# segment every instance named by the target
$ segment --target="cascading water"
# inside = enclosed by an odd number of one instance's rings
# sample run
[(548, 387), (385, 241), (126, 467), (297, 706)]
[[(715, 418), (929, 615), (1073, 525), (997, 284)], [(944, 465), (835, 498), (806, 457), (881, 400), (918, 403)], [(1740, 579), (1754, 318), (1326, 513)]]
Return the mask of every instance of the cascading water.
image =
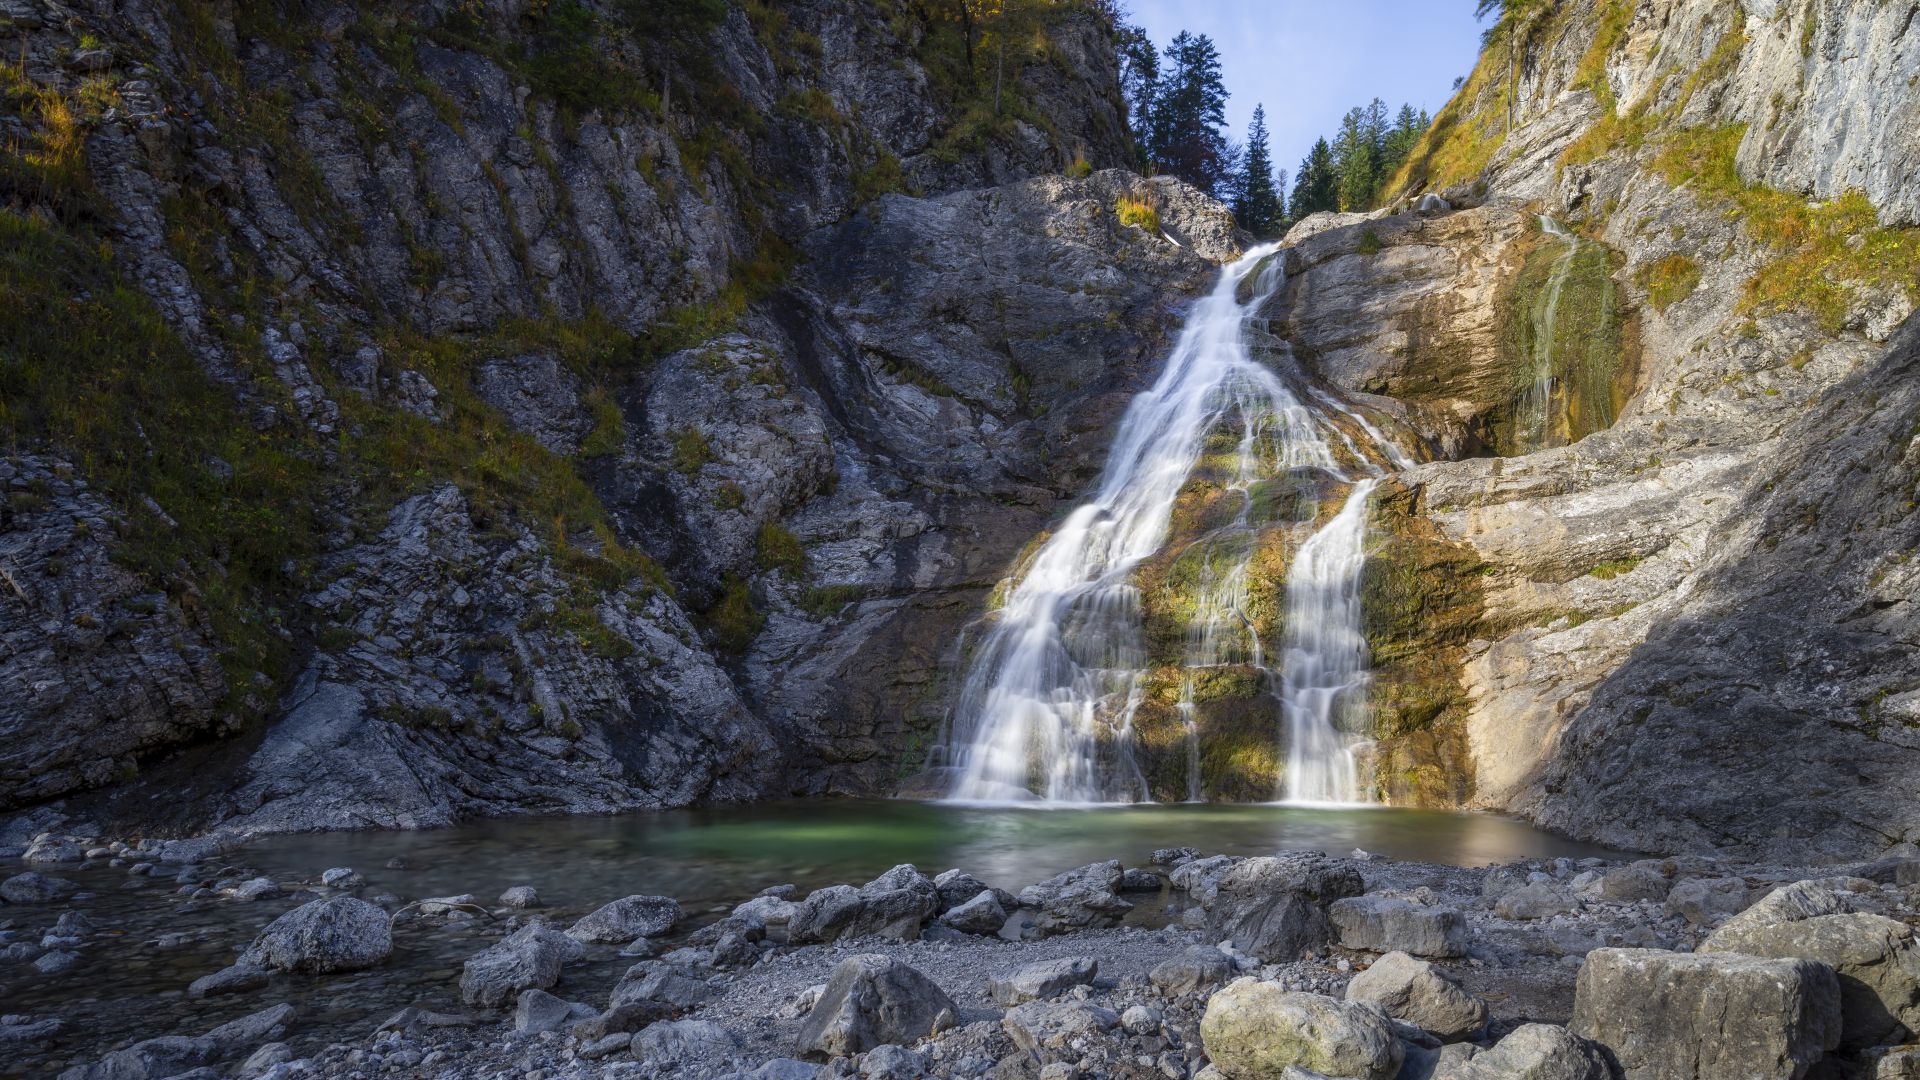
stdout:
[(1524, 450), (1534, 450), (1564, 444), (1567, 440), (1564, 432), (1556, 431), (1556, 399), (1559, 395), (1559, 373), (1556, 369), (1556, 323), (1562, 296), (1580, 250), (1579, 239), (1551, 218), (1543, 215), (1538, 218), (1542, 232), (1563, 244), (1563, 250), (1552, 265), (1545, 284), (1529, 313), (1531, 324), (1531, 354), (1528, 358), (1531, 379), (1514, 408), (1513, 445)]
[[(1216, 433), (1237, 433), (1226, 490), (1240, 499), (1238, 517), (1195, 541), (1191, 549), (1202, 567), (1187, 635), (1179, 707), (1186, 731), (1187, 798), (1202, 797), (1193, 675), (1207, 668), (1242, 664), (1257, 669), (1279, 701), (1288, 759), (1281, 795), (1297, 801), (1354, 801), (1360, 797), (1353, 731), (1364, 730), (1366, 655), (1358, 603), (1368, 497), (1384, 461), (1398, 467), (1407, 460), (1363, 415), (1288, 370), (1279, 371), (1254, 359), (1248, 347), (1248, 321), (1281, 282), (1271, 244), (1226, 267), (1212, 292), (1194, 306), (1158, 382), (1134, 400), (1122, 420), (1097, 490), (1047, 538), (1006, 591), (1006, 602), (973, 650), (952, 721), (950, 798), (967, 801), (1136, 802), (1152, 797), (1133, 753), (1133, 728), (1149, 670), (1136, 570), (1168, 542), (1175, 503)], [(1311, 476), (1349, 487), (1342, 510), (1300, 547), (1289, 584), (1283, 670), (1275, 673), (1248, 607), (1249, 573), (1259, 535), (1248, 516), (1256, 485), (1284, 476)]]

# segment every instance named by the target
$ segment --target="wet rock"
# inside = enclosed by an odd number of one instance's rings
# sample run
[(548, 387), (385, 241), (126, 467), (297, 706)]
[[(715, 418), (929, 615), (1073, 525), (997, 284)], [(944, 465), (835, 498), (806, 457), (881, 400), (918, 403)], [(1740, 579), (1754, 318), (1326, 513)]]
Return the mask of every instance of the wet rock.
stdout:
[(565, 933), (576, 940), (589, 943), (620, 944), (641, 936), (654, 937), (671, 930), (682, 917), (680, 905), (670, 897), (633, 895), (609, 903), (581, 918)]
[(328, 897), (305, 904), (276, 918), (257, 936), (241, 958), (240, 963), (275, 970), (320, 974), (371, 967), (385, 960), (392, 950), (390, 918), (385, 911), (372, 904), (350, 897)]
[(56, 948), (45, 952), (33, 962), (32, 967), (41, 974), (57, 974), (69, 970), (79, 962), (79, 954), (69, 950)]
[(553, 929), (542, 921), (536, 920), (464, 962), (460, 984), (463, 1002), (471, 1006), (490, 1008), (502, 1007), (526, 989), (545, 989), (555, 984), (565, 963), (579, 958), (583, 951), (578, 941)]
[(1151, 871), (1137, 868), (1126, 868), (1123, 873), (1119, 888), (1123, 892), (1159, 892), (1165, 883), (1161, 876)]
[(992, 890), (982, 890), (971, 899), (953, 907), (940, 916), (940, 923), (966, 933), (982, 935), (997, 934), (1006, 923), (1008, 914)]
[(281, 890), (279, 885), (270, 878), (257, 877), (241, 883), (230, 890), (230, 895), (237, 901), (250, 902), (278, 894)]
[(364, 877), (350, 867), (336, 867), (324, 871), (321, 876), (321, 883), (326, 887), (341, 889), (355, 889), (365, 884)]
[(887, 1043), (909, 1043), (954, 1023), (959, 1011), (944, 991), (916, 969), (880, 954), (863, 954), (840, 961), (802, 1026), (796, 1042), (800, 1054), (830, 1056), (857, 1054)]
[(1378, 952), (1398, 951), (1426, 957), (1457, 957), (1465, 954), (1467, 931), (1465, 919), (1458, 910), (1448, 907), (1414, 905), (1408, 901), (1368, 895), (1337, 900), (1328, 907), (1328, 917), (1338, 931), (1340, 945), (1351, 949)]
[(1616, 902), (1634, 902), (1644, 900), (1664, 900), (1672, 888), (1672, 881), (1660, 862), (1647, 860), (1610, 870), (1599, 878), (1597, 890), (1601, 898)]
[(1748, 891), (1745, 880), (1735, 877), (1720, 878), (1683, 878), (1675, 882), (1665, 898), (1668, 911), (1683, 918), (1692, 925), (1710, 927), (1746, 908)]
[(1364, 884), (1359, 873), (1349, 866), (1313, 852), (1294, 852), (1275, 857), (1250, 858), (1236, 865), (1218, 880), (1215, 897), (1208, 909), (1207, 934), (1216, 941), (1231, 940), (1236, 949), (1266, 962), (1295, 961), (1305, 950), (1330, 944), (1334, 933), (1326, 909), (1334, 901), (1363, 894)]
[(78, 890), (79, 886), (70, 881), (30, 871), (14, 875), (0, 882), (0, 898), (10, 903), (21, 904), (51, 903), (71, 895)]
[(1488, 1017), (1487, 1003), (1464, 990), (1456, 981), (1430, 963), (1401, 952), (1388, 952), (1347, 984), (1345, 1000), (1376, 1005), (1393, 1018), (1411, 1023), (1447, 1042), (1465, 1038), (1485, 1025)]
[(537, 890), (532, 886), (520, 885), (511, 887), (503, 891), (498, 898), (498, 903), (507, 907), (524, 910), (543, 906)]
[(198, 1037), (166, 1036), (145, 1040), (107, 1055), (95, 1064), (72, 1067), (60, 1073), (61, 1080), (156, 1080), (179, 1077), (264, 1043), (281, 1039), (290, 1028), (296, 1013), (292, 1005), (281, 1004), (224, 1024)]
[(1076, 985), (1091, 985), (1098, 971), (1098, 962), (1092, 957), (1079, 956), (1062, 958), (1029, 964), (1008, 975), (994, 977), (989, 984), (990, 997), (998, 1004), (1010, 1006), (1033, 1000), (1051, 998)]
[(1119, 1016), (1111, 1010), (1085, 1002), (1073, 1001), (1060, 1002), (1030, 1001), (1010, 1009), (1002, 1019), (1002, 1027), (1017, 1047), (1030, 1052), (1055, 1049), (1078, 1048), (1119, 1025)]
[(739, 1040), (725, 1028), (716, 1023), (702, 1020), (680, 1020), (654, 1023), (633, 1036), (630, 1045), (634, 1059), (656, 1066), (670, 1065), (728, 1056), (738, 1049)]
[(46, 1017), (37, 1020), (27, 1015), (9, 1014), (0, 1017), (0, 1051), (42, 1043), (51, 1039), (66, 1027), (66, 1021), (57, 1017)]
[(1430, 1080), (1612, 1080), (1612, 1072), (1600, 1047), (1556, 1025), (1526, 1024), (1511, 1032), (1492, 1048), (1472, 1055), (1438, 1062)]
[(1233, 961), (1217, 947), (1209, 945), (1194, 945), (1153, 967), (1148, 974), (1152, 985), (1168, 996), (1179, 996), (1208, 989), (1228, 979), (1234, 971)]
[(237, 963), (217, 972), (196, 979), (188, 987), (188, 998), (196, 999), (262, 988), (271, 982), (271, 970), (262, 966), (245, 963)]
[(591, 1008), (569, 1002), (541, 989), (531, 988), (521, 992), (517, 999), (513, 1021), (514, 1032), (525, 1035), (560, 1030), (571, 1022), (594, 1014)]
[(1390, 1080), (1399, 1070), (1404, 1052), (1387, 1015), (1375, 1005), (1345, 1002), (1318, 994), (1288, 991), (1276, 983), (1243, 978), (1218, 991), (1209, 1001), (1199, 1029), (1207, 1055), (1229, 1078), (1278, 1077), (1291, 1067), (1330, 1076), (1366, 1080)]
[(1602, 949), (1589, 953), (1578, 977), (1571, 1031), (1606, 1047), (1616, 1059), (1625, 1080), (1663, 1080), (1672, 1076), (1796, 1078), (1840, 1042), (1841, 1030), (1840, 993), (1831, 968), (1808, 960), (1765, 959), (1731, 954), (1688, 954), (1636, 949)]
[(235, 1074), (243, 1080), (257, 1077), (279, 1065), (294, 1060), (295, 1056), (290, 1046), (284, 1042), (270, 1042), (260, 1047), (245, 1059)]
[(1201, 857), (1199, 849), (1188, 846), (1157, 849), (1149, 855), (1149, 861), (1156, 865), (1165, 866), (1176, 866)]
[(1778, 890), (1722, 926), (1698, 946), (1701, 953), (1733, 953), (1772, 958), (1798, 957), (1831, 966), (1838, 979), (1842, 1017), (1842, 1048), (1853, 1050), (1894, 1042), (1920, 1029), (1920, 938), (1912, 926), (1884, 915), (1843, 910), (1853, 904), (1851, 894), (1822, 881), (1803, 881)]
[(1536, 920), (1579, 910), (1579, 901), (1562, 887), (1550, 881), (1535, 881), (1501, 894), (1495, 904), (1495, 912), (1502, 918), (1513, 920)]
[(1116, 894), (1124, 873), (1118, 859), (1084, 866), (1028, 886), (1017, 895), (1020, 905), (1038, 910), (1033, 930), (1042, 936), (1082, 929), (1115, 925), (1134, 906)]

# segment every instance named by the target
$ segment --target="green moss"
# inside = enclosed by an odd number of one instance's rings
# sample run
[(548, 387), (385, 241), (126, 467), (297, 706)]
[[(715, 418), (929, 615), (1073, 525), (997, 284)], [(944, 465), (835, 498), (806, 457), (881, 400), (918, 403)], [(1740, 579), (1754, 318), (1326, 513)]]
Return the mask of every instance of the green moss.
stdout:
[(761, 526), (756, 537), (756, 556), (758, 564), (765, 570), (781, 570), (798, 579), (804, 576), (806, 569), (806, 552), (798, 538), (788, 529), (776, 521), (768, 521)]
[(1633, 390), (1636, 356), (1612, 278), (1618, 256), (1597, 243), (1578, 239), (1570, 253), (1564, 241), (1543, 234), (1537, 238), (1502, 305), (1501, 351), (1508, 378), (1504, 399), (1489, 415), (1493, 446), (1498, 454), (1513, 455), (1569, 444), (1612, 425)]
[(835, 585), (809, 588), (802, 593), (799, 605), (817, 618), (825, 619), (837, 615), (848, 606), (865, 599), (867, 590), (862, 586), (854, 585)]
[(1381, 239), (1376, 231), (1369, 226), (1363, 231), (1357, 246), (1357, 252), (1362, 255), (1370, 255), (1378, 253), (1383, 247)]
[(1676, 303), (1683, 301), (1695, 291), (1702, 277), (1701, 265), (1687, 256), (1675, 252), (1642, 267), (1636, 272), (1636, 279), (1646, 291), (1649, 303), (1658, 311), (1663, 312)]
[(736, 654), (745, 652), (764, 625), (766, 616), (754, 606), (748, 583), (743, 579), (729, 576), (724, 582), (720, 598), (703, 616), (713, 644), (721, 650)]

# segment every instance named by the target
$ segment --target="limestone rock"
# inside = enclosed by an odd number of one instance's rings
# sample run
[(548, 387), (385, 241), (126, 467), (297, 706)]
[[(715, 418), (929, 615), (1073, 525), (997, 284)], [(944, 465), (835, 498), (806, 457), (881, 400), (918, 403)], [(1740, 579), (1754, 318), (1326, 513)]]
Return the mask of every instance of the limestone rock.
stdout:
[(1149, 973), (1149, 981), (1165, 995), (1178, 996), (1206, 990), (1227, 980), (1235, 970), (1232, 961), (1214, 945), (1195, 945), (1154, 966)]
[(794, 943), (823, 942), (868, 936), (881, 936), (904, 940), (917, 935), (923, 923), (938, 910), (939, 894), (932, 881), (908, 864), (894, 868), (859, 889), (841, 884), (816, 890), (794, 907), (788, 921), (788, 939)]
[(536, 888), (526, 885), (518, 885), (504, 890), (497, 900), (503, 906), (519, 909), (527, 909), (543, 906)]
[(1613, 1080), (1613, 1073), (1601, 1048), (1560, 1026), (1532, 1023), (1516, 1028), (1491, 1048), (1467, 1058), (1442, 1062), (1431, 1075), (1430, 1080)]
[(1033, 1000), (1051, 998), (1074, 986), (1092, 984), (1098, 970), (1098, 963), (1093, 957), (1068, 957), (1026, 965), (1007, 975), (993, 977), (989, 983), (990, 996), (998, 1004), (1010, 1006)]
[(1401, 952), (1388, 952), (1350, 981), (1345, 992), (1346, 1000), (1376, 1005), (1393, 1018), (1411, 1023), (1446, 1041), (1463, 1039), (1484, 1026), (1489, 1015), (1485, 1001), (1466, 992), (1456, 981), (1430, 963)]
[(1307, 949), (1329, 944), (1334, 936), (1326, 911), (1331, 902), (1363, 894), (1364, 885), (1359, 873), (1347, 865), (1311, 852), (1249, 859), (1237, 864), (1218, 880), (1216, 896), (1208, 909), (1207, 933), (1213, 940), (1231, 940), (1239, 951), (1266, 961), (1291, 961)]
[(682, 915), (679, 903), (668, 897), (642, 895), (631, 895), (604, 905), (580, 919), (566, 932), (568, 936), (586, 943), (626, 943), (637, 937), (651, 937), (666, 933), (678, 923)]
[(692, 1062), (730, 1054), (739, 1047), (739, 1041), (731, 1032), (714, 1022), (702, 1020), (679, 1020), (654, 1023), (634, 1035), (629, 1043), (634, 1058), (659, 1068), (685, 1062)]
[(1087, 1044), (1091, 1039), (1118, 1026), (1121, 1018), (1111, 1010), (1085, 1002), (1071, 1001), (1030, 1001), (1008, 1010), (1002, 1020), (1002, 1026), (1015, 1045), (1029, 1052), (1070, 1049)]
[(565, 963), (581, 956), (582, 948), (579, 942), (536, 919), (507, 937), (465, 961), (460, 982), (462, 998), (467, 1005), (485, 1008), (500, 1008), (527, 989), (545, 989), (555, 984)]
[(889, 1043), (910, 1043), (956, 1021), (959, 1011), (943, 990), (915, 969), (883, 955), (861, 954), (838, 963), (824, 990), (803, 1024), (796, 1043), (802, 1055), (852, 1055)]
[(1841, 1029), (1840, 989), (1831, 968), (1815, 961), (1765, 959), (1726, 953), (1683, 954), (1650, 950), (1609, 948), (1589, 952), (1578, 977), (1571, 1031), (1608, 1048), (1627, 1080), (1652, 1080), (1674, 1076), (1796, 1078), (1840, 1043)]
[(1238, 1080), (1278, 1076), (1290, 1067), (1337, 1077), (1352, 1077), (1361, 1080), (1390, 1080), (1401, 1066), (1403, 1051), (1386, 1014), (1374, 1005), (1345, 1002), (1318, 994), (1286, 991), (1279, 984), (1243, 978), (1216, 992), (1209, 1001), (1199, 1029), (1207, 1055), (1225, 1074)]
[(352, 897), (338, 896), (311, 901), (274, 919), (255, 939), (239, 960), (242, 965), (285, 971), (319, 974), (371, 967), (385, 960), (392, 950), (391, 923), (385, 910)]
[(1008, 914), (992, 890), (983, 890), (971, 899), (952, 907), (940, 916), (940, 923), (963, 932), (977, 934), (996, 934), (1005, 925)]
[(1657, 861), (1640, 861), (1608, 871), (1599, 879), (1598, 892), (1603, 899), (1619, 902), (1665, 899), (1673, 886), (1670, 878)]
[(1578, 910), (1580, 902), (1560, 886), (1550, 881), (1537, 881), (1503, 893), (1495, 903), (1495, 912), (1503, 918), (1518, 920), (1532, 920), (1541, 919)]
[(1458, 957), (1465, 953), (1467, 932), (1465, 919), (1458, 910), (1447, 907), (1416, 905), (1406, 901), (1368, 895), (1337, 900), (1328, 907), (1328, 917), (1338, 931), (1340, 944), (1351, 949), (1379, 952), (1399, 951), (1425, 957)]
[(1035, 929), (1041, 936), (1113, 925), (1134, 906), (1117, 894), (1124, 874), (1118, 859), (1084, 866), (1026, 887), (1017, 895), (1021, 905), (1038, 910)]

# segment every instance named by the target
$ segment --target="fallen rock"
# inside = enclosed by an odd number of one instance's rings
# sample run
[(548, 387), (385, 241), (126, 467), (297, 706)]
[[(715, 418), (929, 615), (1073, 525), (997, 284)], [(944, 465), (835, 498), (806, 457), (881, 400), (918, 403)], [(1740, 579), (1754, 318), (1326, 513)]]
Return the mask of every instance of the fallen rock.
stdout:
[(1118, 859), (1084, 866), (1028, 886), (1018, 894), (1019, 904), (1038, 911), (1034, 931), (1043, 936), (1083, 929), (1108, 927), (1116, 924), (1134, 906), (1117, 894), (1124, 875)]
[(1179, 996), (1210, 988), (1223, 982), (1234, 972), (1232, 960), (1216, 947), (1209, 945), (1194, 945), (1157, 965), (1148, 973), (1151, 984), (1168, 996)]
[(1721, 878), (1684, 878), (1674, 883), (1666, 897), (1666, 905), (1670, 913), (1680, 916), (1693, 925), (1710, 927), (1746, 908), (1747, 886), (1743, 879), (1735, 877)]
[(953, 907), (942, 914), (939, 921), (944, 925), (966, 933), (984, 935), (997, 934), (1006, 923), (1008, 913), (992, 890), (983, 890), (969, 900)]
[(1345, 993), (1346, 1001), (1374, 1004), (1391, 1017), (1418, 1026), (1445, 1041), (1454, 1041), (1467, 1037), (1485, 1025), (1489, 1012), (1485, 1001), (1468, 993), (1453, 979), (1427, 961), (1417, 959), (1404, 952), (1388, 952), (1349, 982)]
[(701, 1020), (680, 1020), (654, 1023), (633, 1036), (630, 1044), (633, 1058), (658, 1066), (697, 1061), (716, 1056), (725, 1057), (739, 1048), (739, 1040), (718, 1023)]
[(1734, 953), (1773, 958), (1795, 957), (1819, 962), (1833, 968), (1838, 980), (1842, 1018), (1841, 1048), (1851, 1050), (1898, 1042), (1910, 1033), (1920, 1032), (1920, 937), (1911, 926), (1879, 914), (1841, 911), (1850, 904), (1849, 894), (1823, 881), (1803, 881), (1778, 890), (1717, 930), (1698, 946), (1701, 953)]
[(1119, 890), (1123, 892), (1159, 892), (1165, 883), (1161, 875), (1144, 869), (1136, 868), (1127, 868), (1123, 872)]
[(1840, 1042), (1841, 1028), (1839, 988), (1832, 969), (1816, 961), (1759, 958), (1725, 953), (1689, 954), (1639, 949), (1600, 949), (1589, 953), (1578, 977), (1571, 1031), (1608, 1048), (1627, 1080), (1666, 1080), (1671, 1077), (1797, 1078)]
[(1359, 896), (1337, 900), (1328, 907), (1328, 917), (1338, 931), (1340, 944), (1346, 948), (1376, 952), (1400, 952), (1429, 957), (1457, 957), (1465, 954), (1467, 929), (1464, 917), (1458, 910), (1446, 907), (1416, 905), (1403, 900), (1372, 896)]
[(391, 925), (387, 913), (371, 903), (344, 895), (315, 900), (282, 914), (261, 931), (241, 957), (240, 964), (277, 970), (318, 974), (369, 968), (385, 960), (392, 950)]
[(682, 918), (681, 906), (672, 898), (658, 896), (632, 895), (609, 903), (583, 917), (565, 932), (568, 936), (582, 942), (604, 944), (623, 944), (641, 936), (654, 937), (671, 930)]
[(1214, 941), (1231, 940), (1236, 949), (1268, 963), (1297, 960), (1306, 950), (1330, 944), (1334, 937), (1326, 908), (1335, 901), (1363, 894), (1364, 884), (1359, 873), (1349, 866), (1311, 851), (1245, 859), (1219, 878), (1208, 913), (1207, 932)]
[(1063, 958), (1029, 964), (1008, 975), (993, 978), (989, 983), (990, 996), (996, 1003), (1009, 1006), (1040, 999), (1051, 998), (1075, 985), (1091, 985), (1099, 967), (1095, 958), (1081, 956)]
[(579, 958), (584, 951), (578, 941), (553, 929), (538, 919), (465, 961), (460, 982), (463, 1002), (471, 1006), (490, 1008), (502, 1007), (527, 989), (546, 989), (557, 982), (564, 963)]
[(1533, 1023), (1517, 1028), (1489, 1050), (1451, 1060), (1442, 1059), (1430, 1075), (1430, 1080), (1612, 1080), (1612, 1073), (1602, 1048), (1559, 1026)]
[(1536, 881), (1502, 893), (1495, 903), (1494, 910), (1500, 917), (1511, 920), (1536, 920), (1579, 910), (1579, 901), (1562, 887), (1550, 881)]
[(797, 1040), (798, 1052), (805, 1056), (848, 1056), (890, 1043), (910, 1043), (956, 1022), (958, 1010), (944, 991), (916, 969), (880, 954), (861, 954), (842, 961), (835, 968), (820, 997), (804, 1021)]
[(1121, 1015), (1121, 1026), (1130, 1034), (1144, 1036), (1156, 1034), (1160, 1029), (1163, 1017), (1159, 1010), (1148, 1006), (1134, 1005), (1128, 1007)]
[(864, 1055), (859, 1064), (859, 1075), (867, 1080), (921, 1080), (929, 1074), (925, 1056), (902, 1046), (889, 1044), (878, 1047)]
[(1002, 1019), (1002, 1027), (1017, 1047), (1028, 1052), (1069, 1048), (1118, 1026), (1121, 1018), (1111, 1010), (1084, 1002), (1072, 1001), (1063, 1002), (1031, 1001), (1010, 1009)]
[(662, 960), (637, 963), (628, 969), (613, 990), (610, 1000), (610, 1010), (636, 1008), (662, 1015), (687, 1010), (707, 1000), (713, 991), (705, 980), (674, 964)]
[(819, 889), (794, 906), (787, 924), (790, 943), (825, 942), (876, 935), (905, 941), (917, 935), (923, 923), (937, 912), (941, 897), (933, 882), (910, 865), (895, 866), (862, 888), (840, 885)]
[(991, 887), (979, 879), (955, 867), (943, 872), (933, 879), (939, 898), (939, 909), (942, 913), (974, 899), (982, 892), (992, 892)]
[(21, 904), (51, 903), (72, 895), (80, 886), (70, 881), (29, 871), (14, 875), (0, 882), (0, 898), (10, 903)]
[(1228, 1077), (1239, 1080), (1282, 1076), (1290, 1068), (1355, 1080), (1391, 1080), (1400, 1068), (1404, 1052), (1388, 1016), (1375, 1005), (1345, 1002), (1319, 994), (1289, 991), (1279, 984), (1242, 977), (1216, 993), (1209, 1000), (1199, 1028), (1207, 1056)]

